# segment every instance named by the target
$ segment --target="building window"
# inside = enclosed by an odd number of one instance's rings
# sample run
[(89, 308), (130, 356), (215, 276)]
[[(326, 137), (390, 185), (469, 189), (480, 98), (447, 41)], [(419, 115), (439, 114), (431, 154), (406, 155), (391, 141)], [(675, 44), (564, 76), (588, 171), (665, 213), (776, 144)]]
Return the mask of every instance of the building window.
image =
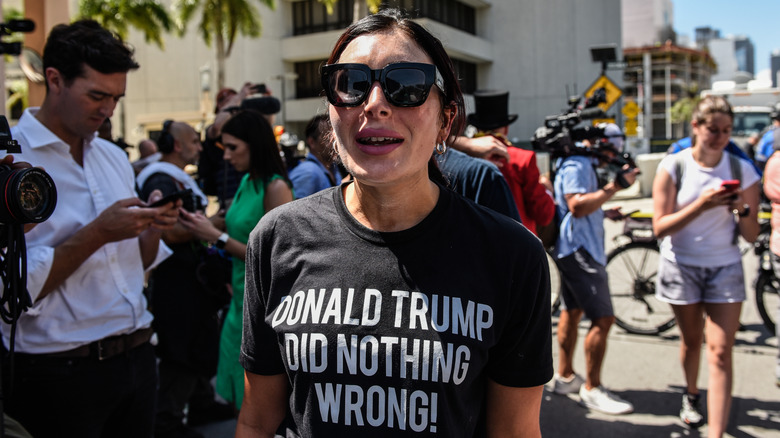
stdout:
[(300, 35), (335, 30), (340, 30), (347, 27), (351, 24), (353, 16), (353, 2), (344, 0), (336, 2), (333, 7), (333, 14), (329, 15), (325, 6), (316, 0), (306, 0), (293, 3), (293, 35)]
[(457, 77), (458, 77), (462, 93), (467, 94), (473, 94), (477, 87), (477, 75), (476, 73), (477, 69), (476, 64), (464, 61), (453, 59), (452, 61), (454, 66)]
[(326, 63), (325, 59), (320, 60), (295, 63), (295, 72), (299, 76), (296, 80), (296, 98), (307, 98), (323, 96), (320, 75), (320, 67)]
[(412, 18), (428, 18), (442, 23), (471, 34), (476, 34), (476, 28), (475, 9), (472, 7), (454, 0), (383, 0), (379, 9), (394, 8), (404, 9)]

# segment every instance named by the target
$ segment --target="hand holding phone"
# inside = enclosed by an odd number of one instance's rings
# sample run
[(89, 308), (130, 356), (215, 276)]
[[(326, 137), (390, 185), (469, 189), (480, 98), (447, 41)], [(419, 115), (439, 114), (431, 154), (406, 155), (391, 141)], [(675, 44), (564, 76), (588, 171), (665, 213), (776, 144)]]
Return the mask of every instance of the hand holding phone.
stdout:
[(720, 187), (727, 191), (735, 191), (740, 188), (740, 184), (739, 180), (723, 180)]
[(153, 203), (148, 206), (150, 208), (154, 208), (162, 206), (172, 202), (176, 202), (177, 200), (185, 198), (187, 196), (191, 195), (193, 189), (186, 189), (166, 196), (159, 200)]

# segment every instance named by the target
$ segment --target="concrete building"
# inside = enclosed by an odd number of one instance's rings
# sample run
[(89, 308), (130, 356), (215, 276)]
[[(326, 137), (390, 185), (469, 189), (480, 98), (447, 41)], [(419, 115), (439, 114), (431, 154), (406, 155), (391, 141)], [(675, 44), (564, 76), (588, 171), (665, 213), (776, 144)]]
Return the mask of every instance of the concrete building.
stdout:
[(770, 66), (772, 86), (774, 88), (780, 87), (780, 49), (776, 49), (771, 53), (770, 58)]
[(681, 47), (668, 43), (660, 46), (630, 47), (624, 48), (624, 60), (627, 64), (625, 71), (626, 84), (624, 88), (624, 99), (636, 100), (638, 105), (645, 109), (645, 114), (651, 113), (650, 121), (646, 121), (647, 137), (658, 139), (674, 139), (682, 137), (687, 134), (685, 126), (672, 124), (668, 116), (671, 106), (678, 100), (686, 96), (689, 89), (695, 82), (700, 90), (709, 87), (715, 64), (707, 51)]
[[(388, 0), (384, 5), (410, 7), (420, 11), (419, 21), (441, 39), (457, 66), (463, 87), (468, 92), (482, 88), (506, 89), (510, 91), (509, 112), (519, 114), (519, 120), (511, 126), (510, 135), (526, 142), (547, 115), (557, 113), (566, 107), (567, 96), (585, 91), (599, 76), (600, 65), (592, 62), (589, 49), (593, 45), (616, 44), (620, 52), (621, 32), (621, 0), (394, 0)], [(323, 6), (314, 0), (278, 0), (274, 11), (256, 3), (262, 22), (262, 37), (257, 39), (238, 38), (226, 66), (226, 85), (237, 88), (245, 82), (264, 82), (284, 103), (284, 113), (277, 118), (289, 131), (300, 134), (308, 118), (327, 108), (319, 92), (318, 69), (329, 53), (342, 29), (352, 20), (353, 1), (340, 0), (332, 16), (325, 14)], [(146, 44), (140, 32), (132, 31), (128, 40), (135, 48), (141, 68), (128, 76), (127, 93), (112, 119), (116, 137), (123, 135), (132, 145), (160, 128), (163, 120), (170, 118), (188, 121), (196, 126), (208, 123), (213, 111), (213, 98), (217, 91), (215, 49), (206, 47), (199, 36), (194, 22), (185, 38), (165, 36), (165, 50)], [(357, 1), (361, 15), (366, 13), (364, 1)], [(76, 0), (69, 0), (71, 14), (75, 13)], [(467, 99), (467, 113), (472, 112), (471, 99)], [(612, 79), (620, 85), (621, 79), (618, 73)]]
[(623, 47), (635, 47), (648, 46), (656, 44), (663, 44), (670, 35), (669, 30), (673, 28), (674, 18), (672, 0), (621, 0), (622, 13), (621, 20), (623, 30), (622, 41)]

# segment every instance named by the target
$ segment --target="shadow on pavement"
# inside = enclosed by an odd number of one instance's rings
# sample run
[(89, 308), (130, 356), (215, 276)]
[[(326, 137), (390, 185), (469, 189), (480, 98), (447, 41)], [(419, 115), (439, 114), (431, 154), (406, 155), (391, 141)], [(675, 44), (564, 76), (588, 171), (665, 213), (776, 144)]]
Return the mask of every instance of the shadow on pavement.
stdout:
[[(634, 404), (635, 411), (629, 415), (614, 416), (593, 412), (579, 405), (579, 396), (575, 395), (566, 396), (555, 394), (545, 390), (542, 403), (541, 416), (542, 435), (546, 437), (599, 437), (623, 436), (635, 438), (678, 437), (695, 437), (706, 436), (706, 425), (697, 430), (684, 427), (678, 417), (682, 388), (670, 387), (668, 391), (638, 390), (614, 391), (618, 395)], [(773, 436), (780, 436), (780, 405), (775, 401), (766, 401), (734, 397), (729, 424), (727, 431), (728, 436), (739, 438), (753, 438)], [(706, 391), (703, 391), (702, 407), (706, 406)]]

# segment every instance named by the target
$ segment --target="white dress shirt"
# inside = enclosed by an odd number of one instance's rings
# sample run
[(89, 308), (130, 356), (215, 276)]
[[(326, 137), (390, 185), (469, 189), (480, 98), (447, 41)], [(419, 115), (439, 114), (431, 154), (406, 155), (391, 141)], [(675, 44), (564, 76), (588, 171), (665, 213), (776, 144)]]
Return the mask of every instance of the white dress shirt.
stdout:
[[(37, 107), (25, 111), (17, 126), (12, 129), (12, 137), (21, 144), (22, 154), (15, 155), (15, 161), (26, 161), (45, 170), (55, 182), (58, 196), (56, 208), (51, 217), (26, 234), (28, 265), (28, 289), (35, 305), (19, 318), (16, 336), (16, 351), (28, 353), (45, 353), (66, 351), (109, 336), (128, 333), (150, 326), (152, 319), (143, 293), (144, 273), (138, 237), (106, 244), (94, 253), (62, 284), (40, 301), (36, 302), (52, 266), (55, 247), (96, 218), (99, 214), (118, 200), (135, 197), (134, 173), (125, 153), (117, 146), (96, 136), (85, 141), (82, 168), (71, 156), (70, 147), (36, 119)], [(161, 241), (153, 267), (172, 253)], [(3, 322), (3, 341), (8, 347), (10, 327)]]

